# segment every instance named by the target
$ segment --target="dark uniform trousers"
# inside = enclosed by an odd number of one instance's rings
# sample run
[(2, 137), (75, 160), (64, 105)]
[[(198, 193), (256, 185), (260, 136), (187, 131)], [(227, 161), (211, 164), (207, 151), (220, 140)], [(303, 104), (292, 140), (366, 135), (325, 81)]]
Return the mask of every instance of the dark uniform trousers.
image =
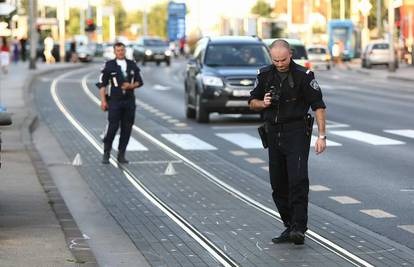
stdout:
[(306, 133), (305, 121), (302, 125), (300, 121), (299, 122), (287, 124), (267, 125), (268, 129), (268, 137), (269, 169), (271, 186), (273, 191), (272, 196), (286, 228), (295, 229), (304, 232), (307, 230), (307, 216), (309, 187), (308, 170), (307, 166), (308, 162), (310, 139)]
[(104, 151), (110, 151), (114, 138), (119, 127), (120, 127), (120, 136), (118, 148), (118, 151), (125, 152), (126, 148), (128, 144), (134, 122), (136, 105), (135, 102), (135, 97), (130, 97), (126, 98), (122, 98), (118, 99), (111, 98), (108, 102), (108, 127), (105, 136), (103, 140), (104, 144)]

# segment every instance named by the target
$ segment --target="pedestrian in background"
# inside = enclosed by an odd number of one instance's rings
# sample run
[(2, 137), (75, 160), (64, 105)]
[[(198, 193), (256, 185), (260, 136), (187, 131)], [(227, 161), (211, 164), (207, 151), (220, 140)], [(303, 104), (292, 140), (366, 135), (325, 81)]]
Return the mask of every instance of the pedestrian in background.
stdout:
[(0, 50), (0, 62), (1, 68), (3, 73), (6, 74), (8, 73), (8, 67), (10, 63), (10, 49), (8, 45), (6, 37), (2, 37), (2, 42)]
[(18, 37), (14, 37), (12, 44), (12, 55), (13, 63), (18, 63), (20, 54), (20, 44), (17, 38)]
[[(104, 145), (104, 152), (102, 160), (102, 164), (109, 164), (110, 155), (112, 147), (112, 144), (119, 127), (120, 127), (120, 134), (117, 159), (119, 164), (127, 164), (128, 162), (125, 156), (126, 149), (128, 144), (134, 122), (136, 105), (134, 90), (144, 85), (140, 74), (140, 70), (135, 62), (125, 58), (126, 49), (123, 43), (117, 42), (114, 46), (114, 51), (116, 58), (106, 62), (104, 67), (101, 71), (99, 82), (95, 84), (99, 89), (101, 101), (101, 109), (108, 112), (108, 125), (103, 139)], [(110, 85), (108, 93), (106, 87)]]
[(326, 148), (325, 123), (325, 104), (322, 99), (321, 90), (314, 76), (313, 72), (295, 63), (292, 59), (292, 51), (289, 43), (284, 40), (275, 40), (270, 47), (271, 56), (273, 64), (260, 69), (249, 100), (250, 109), (257, 111), (262, 111), (265, 122), (265, 133), (260, 135), (268, 147), (270, 183), (273, 191), (272, 196), (286, 229), (278, 236), (271, 240), (275, 243), (292, 242), (297, 245), (304, 245), (305, 234), (307, 230), (309, 181), (308, 174), (308, 160), (310, 144), (312, 133), (313, 119), (307, 111), (311, 108), (315, 112), (319, 133), (315, 146), (315, 152), (320, 155)]
[(27, 53), (26, 45), (27, 43), (27, 39), (24, 37), (23, 36), (20, 40), (20, 44), (21, 58), (22, 61), (26, 61)]
[(52, 37), (49, 36), (44, 39), (44, 54), (46, 63), (51, 64), (55, 63), (55, 59), (52, 53), (54, 45), (54, 41)]

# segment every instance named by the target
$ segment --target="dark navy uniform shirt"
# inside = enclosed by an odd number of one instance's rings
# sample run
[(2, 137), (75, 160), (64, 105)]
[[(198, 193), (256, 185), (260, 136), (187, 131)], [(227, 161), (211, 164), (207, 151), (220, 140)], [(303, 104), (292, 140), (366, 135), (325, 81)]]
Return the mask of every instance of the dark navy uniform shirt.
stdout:
[(260, 69), (257, 76), (254, 89), (250, 93), (249, 103), (254, 99), (263, 100), (266, 93), (270, 91), (276, 92), (280, 97), (278, 103), (273, 104), (263, 110), (264, 120), (270, 123), (287, 123), (299, 120), (304, 118), (311, 107), (313, 111), (320, 108), (326, 108), (325, 104), (322, 98), (322, 92), (314, 76), (313, 72), (291, 61), (289, 68), (289, 73), (287, 78), (283, 80), (277, 74), (277, 69), (273, 64)]
[(139, 68), (134, 61), (129, 60), (125, 58), (127, 66), (126, 74), (123, 73), (120, 66), (117, 63), (115, 58), (106, 62), (104, 67), (101, 71), (99, 82), (95, 84), (99, 88), (108, 86), (110, 83), (110, 90), (108, 93), (112, 99), (121, 99), (130, 98), (134, 97), (134, 90), (122, 90), (121, 87), (124, 82), (134, 83), (135, 82), (139, 82), (139, 88), (143, 85), (142, 77), (141, 77)]

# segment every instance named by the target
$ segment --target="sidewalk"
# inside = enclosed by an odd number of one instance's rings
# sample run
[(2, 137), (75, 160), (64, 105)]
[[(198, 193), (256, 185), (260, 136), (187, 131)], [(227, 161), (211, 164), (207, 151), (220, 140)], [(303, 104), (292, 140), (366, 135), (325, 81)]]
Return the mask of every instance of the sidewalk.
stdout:
[(389, 79), (404, 81), (410, 81), (408, 82), (414, 81), (414, 66), (405, 64), (406, 63), (400, 63), (399, 69), (398, 67), (395, 72), (389, 72), (387, 66), (380, 65), (378, 66), (374, 66), (370, 69), (364, 68), (361, 67), (361, 59), (355, 59), (350, 62), (346, 62), (341, 66), (336, 68), (346, 69), (351, 71), (355, 71), (367, 75), (375, 75)]
[[(0, 180), (0, 266), (97, 266), (96, 261), (87, 244), (83, 248), (82, 253), (74, 253), (70, 250), (68, 241), (71, 237), (62, 231), (62, 220), (68, 222), (71, 226), (73, 236), (81, 234), (65, 205), (57, 189), (47, 171), (38, 168), (40, 160), (30, 140), (29, 128), (34, 118), (30, 105), (28, 105), (26, 88), (34, 75), (47, 71), (75, 66), (71, 64), (65, 64), (47, 65), (37, 62), (37, 70), (28, 70), (28, 62), (11, 65), (8, 74), (0, 73), (0, 104), (6, 107), (8, 112), (12, 114), (13, 125), (9, 126), (1, 126), (2, 142)], [(55, 214), (58, 207), (63, 213)]]

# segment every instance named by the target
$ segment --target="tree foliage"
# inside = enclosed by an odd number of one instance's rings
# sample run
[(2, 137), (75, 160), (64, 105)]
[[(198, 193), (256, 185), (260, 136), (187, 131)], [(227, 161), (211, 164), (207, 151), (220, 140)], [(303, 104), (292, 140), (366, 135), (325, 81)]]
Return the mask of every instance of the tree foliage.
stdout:
[(256, 4), (252, 7), (251, 12), (253, 14), (255, 14), (261, 17), (269, 17), (272, 11), (272, 9), (270, 5), (266, 2), (263, 0), (257, 0)]

